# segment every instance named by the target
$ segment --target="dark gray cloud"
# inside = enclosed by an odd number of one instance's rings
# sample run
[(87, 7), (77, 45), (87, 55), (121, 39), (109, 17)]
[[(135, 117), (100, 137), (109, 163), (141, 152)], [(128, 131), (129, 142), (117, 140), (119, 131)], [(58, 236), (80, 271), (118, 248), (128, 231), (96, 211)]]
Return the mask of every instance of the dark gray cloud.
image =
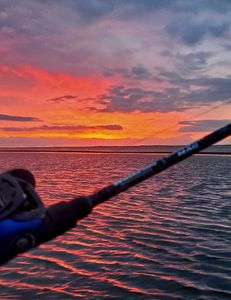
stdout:
[(138, 66), (133, 67), (131, 71), (132, 74), (134, 79), (142, 80), (143, 79), (147, 79), (151, 78), (151, 74), (148, 69), (141, 65), (136, 65)]
[[(163, 9), (170, 9), (174, 11), (181, 12), (189, 11), (192, 13), (196, 14), (202, 10), (205, 9), (219, 13), (224, 13), (231, 8), (230, 0), (198, 0), (194, 1), (176, 0), (125, 0), (127, 1), (121, 0), (77, 0), (67, 0), (64, 2), (59, 1), (58, 5), (67, 5), (72, 7), (76, 12), (81, 15), (82, 21), (91, 22), (99, 18), (109, 14), (115, 11), (119, 11), (122, 16), (132, 17), (136, 17), (140, 14), (143, 13), (147, 14), (148, 12)], [(42, 0), (40, 2), (46, 5), (48, 4), (52, 4), (55, 2), (52, 0)]]
[[(193, 77), (197, 77), (206, 72), (210, 67), (210, 61), (212, 61), (212, 59), (216, 59), (216, 52), (208, 51), (193, 51), (186, 54), (184, 53), (177, 52), (175, 53), (168, 50), (161, 53), (164, 57), (165, 58), (175, 62), (175, 72), (174, 70), (175, 76), (177, 72), (177, 78), (183, 81), (188, 76)], [(174, 73), (171, 71), (167, 71), (166, 69), (160, 68), (155, 69), (159, 72), (160, 76), (162, 72), (167, 77), (169, 73), (171, 79), (171, 73)]]
[(125, 77), (123, 78), (138, 80), (143, 80), (150, 79), (152, 78), (152, 74), (147, 68), (140, 64), (138, 64), (130, 69), (122, 68), (120, 68), (108, 69), (103, 72), (104, 76), (110, 77), (113, 76), (119, 75)]
[[(115, 8), (117, 4), (117, 1), (111, 0), (87, 0), (89, 1), (82, 0), (74, 1), (76, 0), (71, 0), (70, 2), (72, 6), (80, 16), (81, 18), (81, 22), (86, 24), (90, 22), (90, 23), (95, 21), (100, 18), (112, 12)], [(66, 6), (66, 1), (65, 4)]]
[(0, 121), (8, 121), (25, 122), (40, 122), (41, 120), (39, 118), (33, 117), (15, 116), (15, 115), (0, 114)]
[(177, 69), (181, 74), (186, 75), (190, 74), (192, 77), (192, 74), (196, 74), (198, 77), (198, 72), (205, 71), (207, 67), (208, 68), (208, 60), (216, 55), (212, 52), (206, 51), (208, 52), (202, 51), (198, 51), (200, 52), (193, 52), (186, 54), (177, 54), (175, 58), (176, 58), (177, 62)]
[[(161, 53), (164, 57), (170, 58), (171, 60), (176, 62), (176, 70), (174, 73), (176, 77), (176, 71), (178, 72), (177, 79), (177, 83), (184, 82), (184, 77), (182, 76), (187, 76), (189, 74), (198, 76), (198, 72), (204, 72), (208, 67), (208, 60), (217, 55), (211, 51), (204, 51), (192, 52), (185, 54), (180, 53), (176, 53), (169, 51), (165, 51)], [(156, 72), (162, 73), (166, 75), (165, 77), (171, 76), (172, 72), (156, 67), (157, 68), (152, 67), (148, 68), (142, 65), (143, 64), (138, 64), (131, 68), (121, 68), (107, 69), (103, 72), (103, 76), (110, 77), (118, 75), (123, 77), (126, 79), (131, 79), (140, 81), (141, 80), (154, 80), (161, 81), (163, 80), (158, 80), (157, 76), (153, 75), (155, 71)]]
[(48, 102), (55, 102), (55, 103), (59, 102), (63, 102), (71, 100), (76, 100), (77, 98), (76, 96), (72, 95), (63, 95), (65, 96), (54, 97), (56, 98), (47, 99)]
[(77, 125), (47, 125), (32, 127), (1, 127), (0, 129), (7, 132), (24, 132), (43, 131), (70, 131), (81, 132), (87, 130), (107, 130), (112, 131), (123, 130), (123, 127), (120, 125), (113, 124), (110, 124), (106, 125), (97, 125), (93, 126)]
[(231, 44), (225, 44), (224, 47), (226, 51), (231, 51)]
[[(94, 22), (115, 12), (118, 18), (135, 18), (141, 14), (145, 14), (151, 11), (155, 11), (161, 9), (166, 9), (170, 7), (176, 7), (178, 0), (141, 0), (143, 1), (137, 0), (86, 0), (67, 0), (64, 2), (59, 2), (59, 5), (63, 5), (72, 7), (72, 8), (80, 18), (79, 17), (79, 21), (83, 24), (88, 24)], [(54, 3), (53, 0), (46, 1), (40, 1), (45, 4), (49, 3), (50, 5)]]
[(184, 43), (190, 46), (196, 45), (205, 35), (207, 31), (205, 27), (200, 24), (196, 24), (190, 23), (192, 24), (187, 23), (190, 21), (186, 20), (177, 20), (179, 21), (174, 20), (168, 25), (166, 29), (169, 36), (173, 37), (178, 39)]
[[(115, 11), (122, 17), (131, 18), (135, 18), (140, 17), (141, 13), (146, 15), (151, 12), (161, 10), (170, 10), (173, 12), (182, 13), (189, 12), (194, 15), (199, 13), (204, 10), (208, 10), (214, 12), (223, 14), (224, 13), (231, 8), (231, 4), (229, 0), (198, 0), (194, 1), (176, 0), (125, 0), (87, 0), (89, 1), (81, 0), (70, 0), (69, 3), (72, 3), (74, 9), (81, 14), (82, 18), (87, 20), (89, 22), (98, 18), (109, 14)], [(66, 3), (69, 1), (65, 1), (65, 5)]]
[(116, 111), (125, 112), (132, 112), (136, 111), (147, 112), (159, 112), (182, 111), (195, 107), (206, 106), (217, 102), (227, 104), (231, 99), (231, 76), (226, 78), (212, 78), (202, 77), (185, 79), (175, 72), (167, 72), (161, 69), (159, 75), (155, 80), (160, 82), (163, 81), (167, 82), (172, 86), (160, 91), (150, 90), (139, 88), (127, 88), (123, 86), (114, 86), (109, 89), (108, 92), (100, 96), (97, 100), (102, 107), (101, 109), (90, 108), (91, 110), (95, 110), (107, 112), (112, 112)]
[[(179, 91), (178, 96), (179, 101), (185, 101), (192, 105), (196, 104), (200, 104), (211, 103), (219, 101), (225, 102), (231, 98), (231, 76), (223, 77), (201, 77), (203, 76), (192, 78), (187, 78), (183, 77), (176, 72), (171, 72), (161, 69), (159, 72), (159, 76), (156, 77), (156, 80), (160, 81), (163, 80), (170, 83), (172, 85)], [(168, 95), (171, 97), (171, 94)]]
[(202, 88), (200, 90), (192, 91), (191, 92), (188, 98), (189, 101), (195, 101), (199, 104), (216, 102), (220, 101), (225, 102), (231, 99), (231, 78), (201, 78), (201, 82), (198, 82), (198, 80), (194, 80), (194, 82), (198, 84), (198, 86)]
[(127, 88), (120, 86), (113, 86), (108, 92), (108, 94), (101, 95), (98, 100), (99, 103), (105, 107), (99, 110), (109, 112), (117, 111), (126, 112), (140, 111), (145, 112), (158, 112), (181, 111), (186, 109), (189, 107), (183, 101), (179, 101), (178, 98), (179, 93), (177, 89), (171, 88), (165, 90), (161, 92), (157, 91), (147, 90), (140, 88)]
[(167, 32), (171, 37), (175, 37), (184, 43), (189, 46), (194, 46), (200, 42), (206, 37), (210, 36), (220, 38), (228, 38), (228, 34), (230, 29), (230, 22), (221, 22), (216, 24), (213, 20), (211, 21), (206, 21), (200, 22), (194, 19), (189, 19), (184, 17), (177, 20), (172, 21), (167, 27)]
[[(195, 2), (196, 5), (198, 5), (198, 11), (202, 9), (206, 9), (217, 12), (218, 13), (224, 14), (225, 13), (231, 9), (231, 4), (230, 0), (201, 0), (197, 1), (192, 1), (190, 2)], [(185, 2), (187, 1), (182, 0)]]
[(211, 119), (213, 120), (207, 120), (191, 121), (187, 121), (179, 122), (180, 126), (181, 124), (182, 126), (180, 129), (181, 132), (203, 132), (216, 130), (216, 129), (226, 125), (230, 123), (231, 121), (231, 120), (217, 120)]
[(107, 69), (103, 71), (103, 75), (107, 77), (113, 77), (111, 76), (121, 75), (125, 77), (130, 75), (130, 74), (129, 70), (128, 70), (124, 68), (116, 68), (112, 69)]

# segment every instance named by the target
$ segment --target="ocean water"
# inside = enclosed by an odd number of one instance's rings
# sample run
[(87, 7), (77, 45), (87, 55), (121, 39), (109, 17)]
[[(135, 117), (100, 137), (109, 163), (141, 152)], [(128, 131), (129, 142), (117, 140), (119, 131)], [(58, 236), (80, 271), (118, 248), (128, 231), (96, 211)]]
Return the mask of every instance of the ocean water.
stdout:
[[(66, 234), (16, 258), (7, 264), (0, 266), (0, 299), (170, 299), (231, 299), (231, 155), (197, 155), (134, 187), (95, 209), (91, 215)], [(149, 153), (115, 153), (49, 153), (1, 153), (0, 162), (0, 172), (15, 167), (29, 168), (37, 178), (37, 190), (46, 206), (61, 200), (68, 200), (77, 195), (86, 195), (102, 187), (159, 158), (160, 155)]]

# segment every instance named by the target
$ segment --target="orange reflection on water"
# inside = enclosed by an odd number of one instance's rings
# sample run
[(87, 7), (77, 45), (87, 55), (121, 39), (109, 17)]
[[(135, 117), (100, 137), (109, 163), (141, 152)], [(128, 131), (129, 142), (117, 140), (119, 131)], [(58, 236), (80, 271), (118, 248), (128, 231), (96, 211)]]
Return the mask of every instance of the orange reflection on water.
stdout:
[[(0, 285), (3, 286), (7, 286), (13, 288), (13, 289), (17, 288), (20, 290), (37, 290), (38, 292), (38, 296), (41, 292), (41, 294), (46, 291), (49, 291), (54, 292), (58, 294), (69, 295), (75, 297), (83, 297), (84, 295), (80, 293), (77, 293), (69, 292), (65, 290), (66, 286), (62, 285), (63, 286), (59, 286), (57, 285), (56, 287), (50, 286), (41, 286), (36, 283), (36, 284), (27, 283), (22, 281), (23, 280), (4, 280), (0, 279)], [(13, 297), (10, 299), (14, 299)]]
[(32, 255), (30, 252), (29, 254), (25, 254), (26, 257), (33, 259), (37, 259), (42, 261), (45, 262), (53, 263), (60, 267), (61, 267), (73, 273), (78, 274), (89, 277), (93, 276), (97, 273), (93, 272), (86, 271), (85, 269), (83, 269), (75, 268), (74, 266), (61, 259), (56, 258), (54, 257), (50, 257), (39, 255)]

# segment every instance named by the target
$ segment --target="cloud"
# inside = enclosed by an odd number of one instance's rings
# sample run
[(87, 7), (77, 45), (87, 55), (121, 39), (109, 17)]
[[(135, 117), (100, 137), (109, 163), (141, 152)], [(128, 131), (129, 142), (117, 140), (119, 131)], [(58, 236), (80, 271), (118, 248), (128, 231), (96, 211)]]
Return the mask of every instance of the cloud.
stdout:
[(151, 79), (152, 77), (152, 75), (150, 71), (145, 67), (141, 64), (139, 64), (129, 69), (123, 68), (105, 69), (103, 73), (106, 77), (110, 77), (114, 76), (119, 75), (125, 78), (128, 78), (136, 80), (142, 80)]
[(214, 57), (215, 55), (213, 52), (209, 51), (199, 51), (197, 52), (192, 52), (185, 54), (180, 54), (178, 53), (175, 58), (177, 62), (177, 69), (182, 75), (186, 75), (186, 77), (189, 73), (191, 76), (195, 74), (198, 78), (198, 73), (202, 71), (205, 71), (207, 67), (208, 69), (209, 59)]
[[(190, 51), (186, 53), (178, 51), (179, 52), (170, 51), (168, 50), (161, 53), (165, 60), (169, 60), (174, 63), (174, 68), (164, 68), (162, 67), (156, 68), (154, 77), (153, 75), (153, 79), (160, 81), (160, 77), (158, 80), (158, 75), (168, 81), (173, 81), (179, 85), (183, 86), (190, 81), (187, 79), (197, 78), (203, 76), (208, 78), (210, 76), (207, 74), (211, 69), (211, 65), (215, 66), (218, 65), (220, 66), (220, 62), (217, 62), (217, 55), (216, 51), (196, 51), (191, 49)], [(226, 59), (225, 61), (226, 65), (227, 63)]]
[[(204, 0), (202, 1), (198, 1), (198, 11), (200, 9), (207, 9), (219, 13), (223, 14), (230, 10), (231, 6), (231, 4), (230, 0)], [(197, 1), (191, 1), (196, 3)]]
[(225, 44), (224, 47), (226, 51), (231, 51), (231, 44)]
[(53, 102), (64, 102), (68, 100), (73, 100), (77, 99), (77, 97), (72, 95), (63, 95), (65, 96), (61, 96), (49, 99), (46, 101)]
[(115, 86), (108, 90), (108, 94), (101, 95), (98, 99), (98, 103), (104, 107), (98, 110), (100, 111), (107, 112), (132, 112), (136, 111), (145, 112), (159, 112), (180, 111), (184, 110), (188, 107), (182, 103), (184, 102), (178, 100), (179, 91), (177, 89), (171, 88), (160, 91), (147, 90), (142, 88), (128, 88), (121, 86)]
[[(146, 13), (150, 11), (155, 11), (161, 9), (165, 9), (169, 7), (173, 7), (175, 1), (167, 0), (126, 0), (128, 1), (120, 0), (87, 0), (89, 1), (81, 0), (66, 0), (64, 5), (71, 7), (78, 17), (78, 21), (82, 24), (88, 24), (94, 23), (108, 16), (113, 17), (113, 13), (117, 14), (118, 17), (123, 18), (132, 18), (137, 17), (139, 13)], [(44, 2), (51, 5), (53, 1), (52, 0), (44, 1)], [(60, 3), (58, 4), (61, 6), (64, 4)]]
[(188, 98), (189, 101), (195, 101), (202, 104), (206, 102), (214, 102), (221, 101), (226, 102), (231, 99), (231, 76), (226, 78), (218, 77), (210, 78), (206, 78), (200, 77), (202, 78), (193, 79), (191, 82), (192, 85), (199, 87), (199, 89), (195, 91), (191, 91), (191, 92)]
[(217, 120), (211, 119), (213, 120), (207, 120), (191, 121), (187, 121), (179, 122), (180, 125), (183, 125), (180, 129), (181, 132), (201, 132), (212, 131), (224, 126), (230, 123), (230, 120)]
[(133, 78), (136, 79), (140, 80), (145, 79), (149, 79), (151, 76), (151, 74), (148, 69), (141, 65), (136, 65), (138, 66), (133, 67), (131, 71), (132, 75), (133, 73)]
[(221, 22), (217, 24), (213, 21), (205, 21), (201, 22), (186, 18), (180, 18), (182, 19), (172, 21), (167, 27), (166, 29), (169, 35), (172, 37), (178, 38), (180, 40), (185, 44), (189, 46), (194, 46), (202, 41), (204, 38), (209, 36), (219, 38), (228, 38), (228, 34), (230, 29), (230, 22)]
[[(126, 1), (120, 0), (77, 0), (57, 1), (47, 0), (39, 1), (21, 0), (19, 4), (6, 1), (0, 1), (0, 35), (1, 43), (5, 42), (8, 46), (2, 58), (5, 63), (13, 65), (22, 64), (29, 64), (52, 71), (64, 71), (75, 75), (101, 73), (103, 68), (118, 72), (124, 68), (126, 77), (126, 70), (130, 69), (129, 75), (139, 79), (145, 79), (150, 77), (147, 67), (152, 56), (153, 62), (157, 56), (156, 47), (160, 46), (171, 50), (179, 46), (179, 41), (194, 46), (206, 37), (226, 37), (230, 27), (230, 18), (229, 13), (230, 3), (224, 0), (216, 1), (149, 0), (130, 0)], [(216, 14), (223, 12), (223, 21), (215, 16), (210, 17), (208, 10)], [(161, 63), (158, 56), (155, 63)], [(33, 52), (30, 46), (33, 45)], [(131, 65), (135, 67), (131, 70)]]
[(231, 4), (229, 0), (199, 0), (195, 1), (175, 0), (142, 0), (144, 1), (136, 0), (129, 0), (125, 2), (127, 2), (136, 7), (137, 11), (139, 11), (143, 8), (144, 12), (163, 9), (173, 11), (174, 13), (179, 12), (183, 13), (188, 12), (192, 14), (197, 14), (204, 10), (207, 10), (223, 14), (224, 13), (231, 8)]
[(89, 1), (82, 0), (78, 1), (73, 0), (69, 1), (71, 5), (75, 10), (76, 13), (79, 14), (81, 23), (86, 24), (92, 23), (106, 15), (107, 15), (112, 12), (115, 8), (117, 3), (115, 1), (111, 0), (87, 0)]
[(203, 105), (209, 103), (220, 102), (227, 102), (227, 100), (231, 99), (231, 76), (223, 77), (209, 77), (203, 76), (192, 78), (186, 78), (182, 77), (179, 73), (175, 72), (171, 72), (163, 70), (159, 70), (159, 76), (155, 77), (159, 81), (164, 80), (168, 82), (176, 88), (173, 90), (178, 92), (173, 95), (171, 94), (171, 90), (169, 90), (169, 97), (176, 96), (178, 97), (178, 104), (185, 102), (192, 107), (195, 105)]
[(231, 100), (231, 77), (225, 78), (212, 78), (202, 77), (189, 79), (185, 79), (175, 72), (167, 72), (162, 70), (158, 79), (161, 83), (161, 78), (169, 82), (171, 86), (160, 90), (154, 90), (142, 88), (127, 88), (123, 86), (113, 86), (104, 94), (97, 98), (97, 102), (101, 108), (97, 109), (91, 106), (91, 110), (107, 112), (132, 112), (136, 111), (143, 112), (160, 112), (183, 111), (194, 107), (203, 106), (217, 102), (222, 102), (225, 104)]
[(204, 10), (208, 10), (214, 12), (224, 14), (227, 10), (231, 8), (230, 0), (210, 0), (196, 1), (174, 0), (125, 0), (116, 0), (118, 1), (110, 0), (88, 0), (90, 1), (78, 0), (80, 1), (71, 0), (75, 7), (77, 12), (79, 12), (83, 19), (86, 18), (88, 22), (96, 19), (115, 12), (123, 18), (135, 18), (140, 17), (141, 14), (146, 16), (150, 13), (157, 12), (163, 10), (171, 11), (175, 14), (180, 12), (181, 13), (189, 12), (193, 15), (197, 14)]
[(8, 121), (25, 122), (39, 122), (42, 121), (38, 118), (34, 117), (16, 116), (14, 115), (0, 114), (0, 121)]
[[(82, 0), (66, 0), (63, 4), (61, 1), (57, 4), (62, 7), (69, 6), (75, 11), (76, 15), (80, 17), (80, 21), (84, 23), (89, 23), (97, 21), (97, 20), (113, 13), (113, 12), (120, 13), (122, 17), (136, 18), (140, 14), (146, 14), (150, 12), (161, 10), (171, 10), (175, 12), (182, 12), (189, 11), (196, 14), (205, 9), (219, 13), (225, 13), (231, 6), (229, 0), (210, 0), (196, 1), (174, 0), (125, 0), (87, 0), (89, 1)], [(55, 6), (53, 0), (44, 0), (39, 2), (47, 6)]]
[(107, 130), (112, 131), (123, 130), (123, 127), (120, 125), (113, 124), (110, 124), (106, 125), (94, 125), (90, 126), (80, 125), (47, 125), (32, 127), (2, 127), (0, 128), (2, 131), (9, 132), (25, 132), (44, 131), (55, 131), (59, 132), (64, 131), (70, 131), (81, 132), (89, 130)]

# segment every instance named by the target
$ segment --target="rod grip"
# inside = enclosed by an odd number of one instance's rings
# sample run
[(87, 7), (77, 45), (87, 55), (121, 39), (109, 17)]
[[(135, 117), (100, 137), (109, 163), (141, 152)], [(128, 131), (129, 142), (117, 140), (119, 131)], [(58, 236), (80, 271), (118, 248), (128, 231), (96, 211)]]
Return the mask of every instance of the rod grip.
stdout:
[(41, 244), (62, 234), (75, 226), (78, 221), (84, 218), (92, 211), (92, 206), (90, 197), (84, 197), (84, 196), (75, 199), (69, 202), (60, 202), (52, 205), (47, 209), (46, 214), (44, 220), (44, 225), (41, 229), (38, 235), (37, 244)]

